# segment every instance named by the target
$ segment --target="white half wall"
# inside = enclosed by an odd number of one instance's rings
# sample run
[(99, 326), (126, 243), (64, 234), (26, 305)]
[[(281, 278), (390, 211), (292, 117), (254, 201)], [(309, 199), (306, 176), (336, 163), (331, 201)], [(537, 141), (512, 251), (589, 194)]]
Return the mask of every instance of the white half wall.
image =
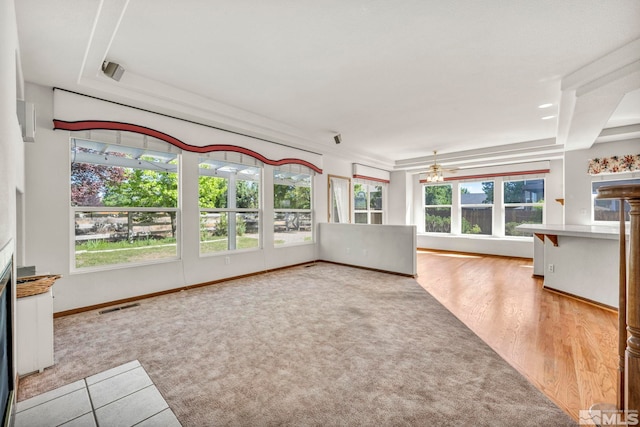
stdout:
[(415, 276), (417, 272), (416, 233), (416, 226), (349, 224), (321, 223), (318, 225), (319, 249), (319, 259), (327, 261)]

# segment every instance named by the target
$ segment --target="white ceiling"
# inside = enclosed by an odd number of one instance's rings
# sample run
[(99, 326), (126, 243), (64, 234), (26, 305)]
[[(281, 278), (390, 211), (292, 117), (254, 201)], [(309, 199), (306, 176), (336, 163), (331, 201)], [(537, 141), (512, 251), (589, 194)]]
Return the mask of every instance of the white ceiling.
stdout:
[[(640, 124), (640, 45), (640, 2), (636, 0), (463, 0), (451, 1), (417, 0), (390, 1), (374, 0), (273, 0), (269, 1), (193, 0), (16, 0), (22, 69), (26, 81), (59, 87), (210, 124), (325, 153), (356, 155), (392, 169), (427, 164), (434, 149), (443, 154), (461, 152), (495, 152), (522, 142), (556, 153), (566, 147), (593, 143), (603, 127)], [(127, 70), (119, 82), (106, 78), (99, 69), (104, 59), (121, 64)], [(336, 146), (332, 136), (342, 134), (342, 145)], [(550, 108), (540, 109), (538, 105), (551, 102)]]

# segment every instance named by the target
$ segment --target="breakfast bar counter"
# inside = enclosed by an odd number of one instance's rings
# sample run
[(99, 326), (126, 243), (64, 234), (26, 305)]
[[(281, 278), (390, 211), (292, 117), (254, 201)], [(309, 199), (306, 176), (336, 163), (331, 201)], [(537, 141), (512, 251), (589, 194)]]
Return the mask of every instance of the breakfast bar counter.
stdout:
[(618, 305), (619, 227), (615, 225), (577, 225), (563, 224), (557, 225), (535, 224), (523, 224), (516, 228), (521, 231), (528, 231), (534, 233), (534, 276), (544, 276), (544, 287), (616, 309)]

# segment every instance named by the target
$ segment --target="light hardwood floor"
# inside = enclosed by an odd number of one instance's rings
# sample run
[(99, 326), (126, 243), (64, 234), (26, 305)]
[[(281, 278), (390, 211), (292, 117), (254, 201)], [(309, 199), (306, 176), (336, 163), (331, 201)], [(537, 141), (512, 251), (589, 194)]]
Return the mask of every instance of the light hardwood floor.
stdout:
[(578, 421), (579, 409), (587, 409), (594, 403), (616, 403), (617, 337), (617, 313), (544, 289), (542, 279), (532, 277), (532, 261), (527, 259), (419, 250), (418, 255), (418, 282), (508, 362), (560, 407)]

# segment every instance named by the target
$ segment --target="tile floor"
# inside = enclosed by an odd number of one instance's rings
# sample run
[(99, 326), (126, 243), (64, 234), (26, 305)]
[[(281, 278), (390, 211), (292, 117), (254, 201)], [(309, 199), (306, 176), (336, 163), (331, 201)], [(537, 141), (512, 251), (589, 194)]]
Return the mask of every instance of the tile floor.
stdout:
[(146, 427), (176, 427), (181, 425), (157, 389), (140, 363), (136, 360), (23, 401), (16, 403), (15, 427), (48, 427), (53, 426), (76, 427), (129, 427), (133, 426)]

